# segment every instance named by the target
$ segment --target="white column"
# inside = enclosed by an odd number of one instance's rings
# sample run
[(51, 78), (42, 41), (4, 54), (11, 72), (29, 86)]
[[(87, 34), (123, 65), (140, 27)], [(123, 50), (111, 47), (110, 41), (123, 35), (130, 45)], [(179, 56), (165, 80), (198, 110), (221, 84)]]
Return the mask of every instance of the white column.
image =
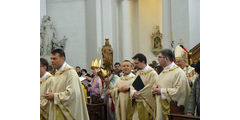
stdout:
[(112, 14), (113, 16), (112, 11), (112, 0), (103, 0), (102, 3), (102, 21), (103, 27), (102, 25), (103, 35), (103, 43), (105, 43), (105, 38), (109, 38), (109, 41), (112, 46), (113, 43), (113, 39), (112, 35), (113, 31), (113, 25), (112, 25), (113, 23)]
[[(86, 59), (87, 63), (87, 67), (86, 67), (88, 71), (91, 71), (91, 61), (97, 58), (98, 57), (98, 53), (97, 53), (99, 50), (97, 44), (98, 44), (97, 39), (97, 13), (96, 0), (86, 0), (86, 31), (86, 51), (87, 55)], [(98, 60), (100, 58), (99, 56)]]
[(102, 45), (104, 45), (103, 30), (103, 21), (101, 20), (103, 20), (102, 16), (103, 18), (102, 13), (103, 15), (102, 8), (102, 0), (95, 0), (96, 2), (96, 24), (97, 40), (97, 57), (100, 58), (101, 58), (101, 51)]
[(132, 4), (131, 2), (133, 1), (129, 0), (122, 0), (121, 3), (121, 23), (122, 23), (120, 27), (121, 28), (120, 35), (122, 36), (120, 36), (122, 43), (122, 52), (123, 52), (122, 54), (123, 60), (128, 59), (130, 59), (131, 61), (132, 55), (132, 27), (131, 27), (132, 25), (131, 20), (132, 22), (131, 13)]
[(102, 0), (102, 21), (103, 27), (102, 25), (103, 35), (103, 43), (105, 43), (105, 38), (109, 38), (109, 41), (113, 49), (114, 53), (113, 58), (114, 56), (113, 60), (114, 64), (116, 62), (121, 62), (121, 55), (122, 51), (123, 50), (119, 49), (120, 44), (119, 37), (119, 7), (120, 5), (118, 0)]
[(193, 48), (193, 47), (199, 43), (200, 43), (200, 0), (189, 0), (189, 28), (190, 26), (189, 32), (190, 36), (189, 37), (189, 49)]
[(46, 0), (40, 0), (40, 25), (42, 21), (41, 21), (44, 15), (46, 15)]
[(163, 48), (171, 48), (171, 35), (172, 29), (171, 22), (172, 24), (171, 20), (172, 22), (171, 17), (171, 1), (169, 0), (162, 0), (162, 6), (163, 10), (162, 8), (163, 21), (162, 26), (163, 24)]
[(182, 40), (184, 47), (188, 50), (190, 49), (189, 42), (190, 31), (189, 26), (189, 1), (192, 1), (190, 0), (171, 0), (171, 26), (174, 38), (175, 42), (175, 46)]
[[(121, 18), (120, 15), (120, 1), (118, 0), (112, 0), (112, 11), (111, 9), (112, 13), (112, 40), (113, 38), (112, 44), (113, 52), (114, 50), (113, 56), (113, 60), (114, 64), (116, 62), (120, 62), (122, 57), (121, 56), (121, 52), (122, 50), (120, 48), (121, 44), (120, 46), (120, 40), (119, 36), (120, 36), (119, 32), (120, 34), (119, 30), (120, 32), (119, 25), (120, 27), (119, 20), (120, 22), (119, 18)], [(111, 39), (110, 42), (111, 44)]]

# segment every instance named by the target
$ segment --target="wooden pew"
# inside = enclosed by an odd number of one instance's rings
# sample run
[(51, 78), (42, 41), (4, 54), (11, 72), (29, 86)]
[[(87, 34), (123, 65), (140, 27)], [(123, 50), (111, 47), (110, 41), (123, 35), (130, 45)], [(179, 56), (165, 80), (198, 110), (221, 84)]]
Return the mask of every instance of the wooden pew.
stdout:
[(98, 104), (87, 104), (88, 112), (90, 120), (106, 120), (105, 115), (105, 114), (104, 110), (105, 112), (104, 103), (100, 103)]
[(200, 120), (200, 117), (194, 116), (189, 116), (181, 114), (169, 114), (168, 116), (169, 120)]

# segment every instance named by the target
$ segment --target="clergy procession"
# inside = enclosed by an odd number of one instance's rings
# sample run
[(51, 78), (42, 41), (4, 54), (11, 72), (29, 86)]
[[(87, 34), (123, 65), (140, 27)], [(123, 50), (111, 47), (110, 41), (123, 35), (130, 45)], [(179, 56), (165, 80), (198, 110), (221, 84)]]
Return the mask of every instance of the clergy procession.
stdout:
[[(92, 59), (91, 66), (92, 74), (89, 74), (86, 69), (82, 69), (78, 65), (75, 70), (73, 66), (66, 61), (65, 51), (62, 49), (55, 49), (51, 51), (50, 58), (40, 58), (40, 119), (43, 120), (200, 120), (200, 57), (195, 64), (190, 64), (192, 61), (189, 53), (183, 45), (178, 45), (174, 50), (166, 49), (160, 50), (156, 59), (159, 61), (154, 64), (151, 64), (143, 53), (137, 53), (131, 58), (118, 62), (113, 65), (113, 52), (104, 53), (105, 46), (102, 50), (102, 59)], [(111, 50), (108, 45), (107, 49)]]
[(40, 0), (40, 119), (44, 120), (200, 120), (200, 0)]

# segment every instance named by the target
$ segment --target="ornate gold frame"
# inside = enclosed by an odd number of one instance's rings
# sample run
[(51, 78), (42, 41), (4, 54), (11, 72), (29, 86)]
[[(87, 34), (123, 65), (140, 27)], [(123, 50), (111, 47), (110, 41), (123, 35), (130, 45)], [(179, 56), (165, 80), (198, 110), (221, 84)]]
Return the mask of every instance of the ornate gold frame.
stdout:
[(151, 36), (152, 42), (152, 51), (155, 56), (157, 56), (162, 48), (162, 33), (161, 33), (158, 25), (157, 25), (154, 32), (153, 32)]

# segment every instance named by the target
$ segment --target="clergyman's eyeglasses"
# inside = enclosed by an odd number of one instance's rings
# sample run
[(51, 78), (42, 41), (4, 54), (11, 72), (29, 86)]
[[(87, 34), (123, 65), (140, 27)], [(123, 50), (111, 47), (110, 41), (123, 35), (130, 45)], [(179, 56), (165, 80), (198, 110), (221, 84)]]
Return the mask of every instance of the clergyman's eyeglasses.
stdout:
[(158, 58), (164, 58), (166, 57), (161, 56), (158, 56)]

